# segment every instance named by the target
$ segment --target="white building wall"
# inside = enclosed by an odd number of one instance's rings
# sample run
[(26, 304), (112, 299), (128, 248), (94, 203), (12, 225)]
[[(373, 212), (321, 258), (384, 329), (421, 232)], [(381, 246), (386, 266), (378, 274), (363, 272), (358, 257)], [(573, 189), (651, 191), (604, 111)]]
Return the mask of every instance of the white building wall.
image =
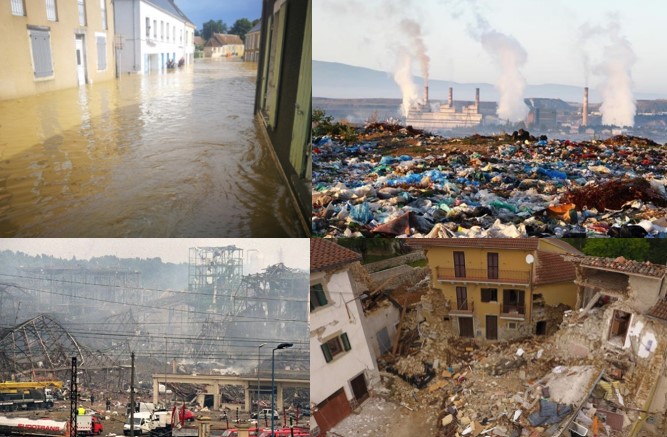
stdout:
[[(180, 18), (172, 15), (142, 0), (115, 0), (116, 8), (116, 33), (123, 35), (124, 45), (121, 55), (121, 72), (144, 73), (164, 69), (168, 60), (173, 59), (176, 63), (183, 57), (189, 64), (192, 60), (192, 56), (187, 55), (194, 52), (194, 46), (193, 39), (194, 27)], [(147, 35), (147, 19), (150, 27)]]
[(386, 300), (381, 307), (374, 310), (366, 315), (365, 320), (366, 331), (368, 336), (367, 343), (372, 350), (375, 361), (381, 354), (380, 345), (378, 339), (378, 334), (383, 328), (387, 328), (390, 341), (394, 341), (397, 330), (397, 325), (400, 319), (400, 312), (398, 308)]
[[(311, 275), (311, 285), (319, 283), (323, 284), (327, 294), (328, 305), (318, 308), (310, 313), (310, 371), (312, 384), (310, 389), (311, 403), (318, 404), (343, 386), (348, 400), (354, 397), (349, 381), (361, 373), (365, 372), (369, 388), (379, 376), (376, 364), (368, 345), (362, 322), (362, 310), (358, 299), (354, 300), (353, 286), (347, 270), (335, 272), (329, 277), (327, 282), (324, 274), (316, 275)], [(335, 357), (327, 364), (320, 345), (333, 335), (347, 333), (351, 347), (350, 351), (345, 352)]]

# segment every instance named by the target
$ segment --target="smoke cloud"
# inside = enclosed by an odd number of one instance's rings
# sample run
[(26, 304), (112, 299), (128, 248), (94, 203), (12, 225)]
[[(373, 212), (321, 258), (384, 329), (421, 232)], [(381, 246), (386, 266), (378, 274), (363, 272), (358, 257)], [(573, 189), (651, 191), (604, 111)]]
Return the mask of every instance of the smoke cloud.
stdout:
[(497, 110), (497, 114), (499, 118), (513, 122), (524, 121), (529, 111), (523, 99), (523, 94), (527, 83), (519, 68), (526, 63), (527, 53), (516, 39), (494, 30), (486, 30), (481, 33), (480, 41), (484, 49), (500, 67), (501, 73), (496, 85), (500, 95)]
[(610, 24), (609, 29), (610, 43), (603, 49), (603, 61), (597, 65), (593, 72), (602, 76), (603, 80), (599, 89), (602, 95), (603, 102), (600, 108), (602, 115), (602, 124), (607, 125), (614, 125), (624, 127), (634, 127), (634, 118), (636, 111), (636, 105), (632, 91), (631, 69), (636, 61), (636, 57), (630, 43), (620, 32), (620, 24), (616, 21)]
[(415, 57), (420, 61), (421, 72), (425, 82), (428, 82), (429, 76), (429, 67), (430, 59), (426, 52), (427, 52), (426, 46), (423, 40), (420, 26), (416, 21), (409, 19), (403, 19), (400, 24), (401, 28), (411, 40), (412, 45), (415, 49)]
[(407, 117), (409, 113), (410, 107), (417, 99), (417, 88), (413, 81), (412, 72), (412, 56), (407, 49), (403, 47), (399, 49), (397, 66), (393, 75), (394, 80), (400, 87), (402, 95), (402, 103), (400, 108), (402, 116)]

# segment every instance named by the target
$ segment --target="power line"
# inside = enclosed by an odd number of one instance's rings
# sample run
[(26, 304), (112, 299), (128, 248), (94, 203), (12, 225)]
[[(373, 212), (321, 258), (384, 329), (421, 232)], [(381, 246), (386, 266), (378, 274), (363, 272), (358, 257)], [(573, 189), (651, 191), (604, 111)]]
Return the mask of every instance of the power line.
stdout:
[[(6, 273), (0, 273), (1, 276), (13, 278), (37, 280), (44, 281), (57, 282), (65, 284), (73, 284), (115, 288), (131, 291), (146, 291), (164, 293), (170, 293), (180, 295), (194, 296), (198, 295), (210, 297), (210, 293), (205, 293), (193, 291), (175, 290), (167, 290), (155, 288), (137, 287), (128, 286), (113, 284), (105, 284), (93, 282), (86, 282), (70, 280), (38, 277), (18, 275), (14, 275)], [(239, 299), (254, 300), (271, 300), (282, 301), (307, 302), (307, 300), (287, 298), (285, 297), (270, 297), (234, 297)], [(22, 287), (21, 285), (13, 284), (2, 284), (5, 285), (12, 285), (16, 287)]]
[[(63, 296), (73, 299), (82, 299), (87, 301), (91, 301), (107, 303), (119, 305), (124, 305), (133, 307), (148, 308), (152, 310), (161, 310), (185, 313), (186, 314), (197, 314), (210, 316), (214, 314), (208, 312), (174, 308), (156, 306), (137, 303), (127, 303), (96, 298), (84, 296), (77, 296), (69, 294), (52, 291), (43, 290), (29, 287), (22, 287), (22, 288), (44, 294)], [(271, 319), (270, 321), (294, 322), (303, 323), (307, 323), (307, 320), (289, 319)], [(238, 316), (248, 319), (260, 320), (263, 321), (268, 319), (257, 317), (247, 316)], [(232, 321), (223, 321), (220, 323), (233, 323), (233, 319)], [(11, 284), (0, 283), (0, 285), (9, 285)]]

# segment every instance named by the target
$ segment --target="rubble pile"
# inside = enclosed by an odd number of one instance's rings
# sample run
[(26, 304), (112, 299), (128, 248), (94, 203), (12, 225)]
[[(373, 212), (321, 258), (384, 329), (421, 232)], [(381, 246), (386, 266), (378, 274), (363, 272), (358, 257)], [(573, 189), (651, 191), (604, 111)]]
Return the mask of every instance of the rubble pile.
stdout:
[(588, 141), (550, 140), (545, 137), (536, 138), (527, 133), (491, 137), (473, 136), (461, 139), (449, 139), (402, 127), (375, 123), (356, 135), (356, 141), (347, 143), (329, 136), (316, 137), (313, 142), (312, 232), (320, 236), (414, 236), (443, 237), (604, 236), (667, 237), (667, 149), (650, 141), (635, 137), (617, 136), (605, 141)]

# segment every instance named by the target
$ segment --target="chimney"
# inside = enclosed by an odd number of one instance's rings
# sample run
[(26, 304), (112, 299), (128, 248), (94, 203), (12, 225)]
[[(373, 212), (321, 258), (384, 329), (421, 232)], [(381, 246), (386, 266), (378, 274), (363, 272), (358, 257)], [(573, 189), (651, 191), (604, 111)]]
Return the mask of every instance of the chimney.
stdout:
[(587, 126), (588, 124), (588, 109), (589, 111), (588, 104), (588, 87), (585, 87), (584, 90), (583, 104), (582, 113), (582, 126)]
[(475, 101), (475, 109), (479, 111), (480, 95), (480, 89), (478, 88), (476, 88)]
[(428, 84), (425, 83), (424, 88), (424, 104), (427, 105), (428, 105), (429, 101), (429, 96), (428, 92), (429, 88), (428, 89)]
[(453, 88), (451, 87), (449, 87), (448, 98), (448, 106), (449, 108), (453, 107)]

